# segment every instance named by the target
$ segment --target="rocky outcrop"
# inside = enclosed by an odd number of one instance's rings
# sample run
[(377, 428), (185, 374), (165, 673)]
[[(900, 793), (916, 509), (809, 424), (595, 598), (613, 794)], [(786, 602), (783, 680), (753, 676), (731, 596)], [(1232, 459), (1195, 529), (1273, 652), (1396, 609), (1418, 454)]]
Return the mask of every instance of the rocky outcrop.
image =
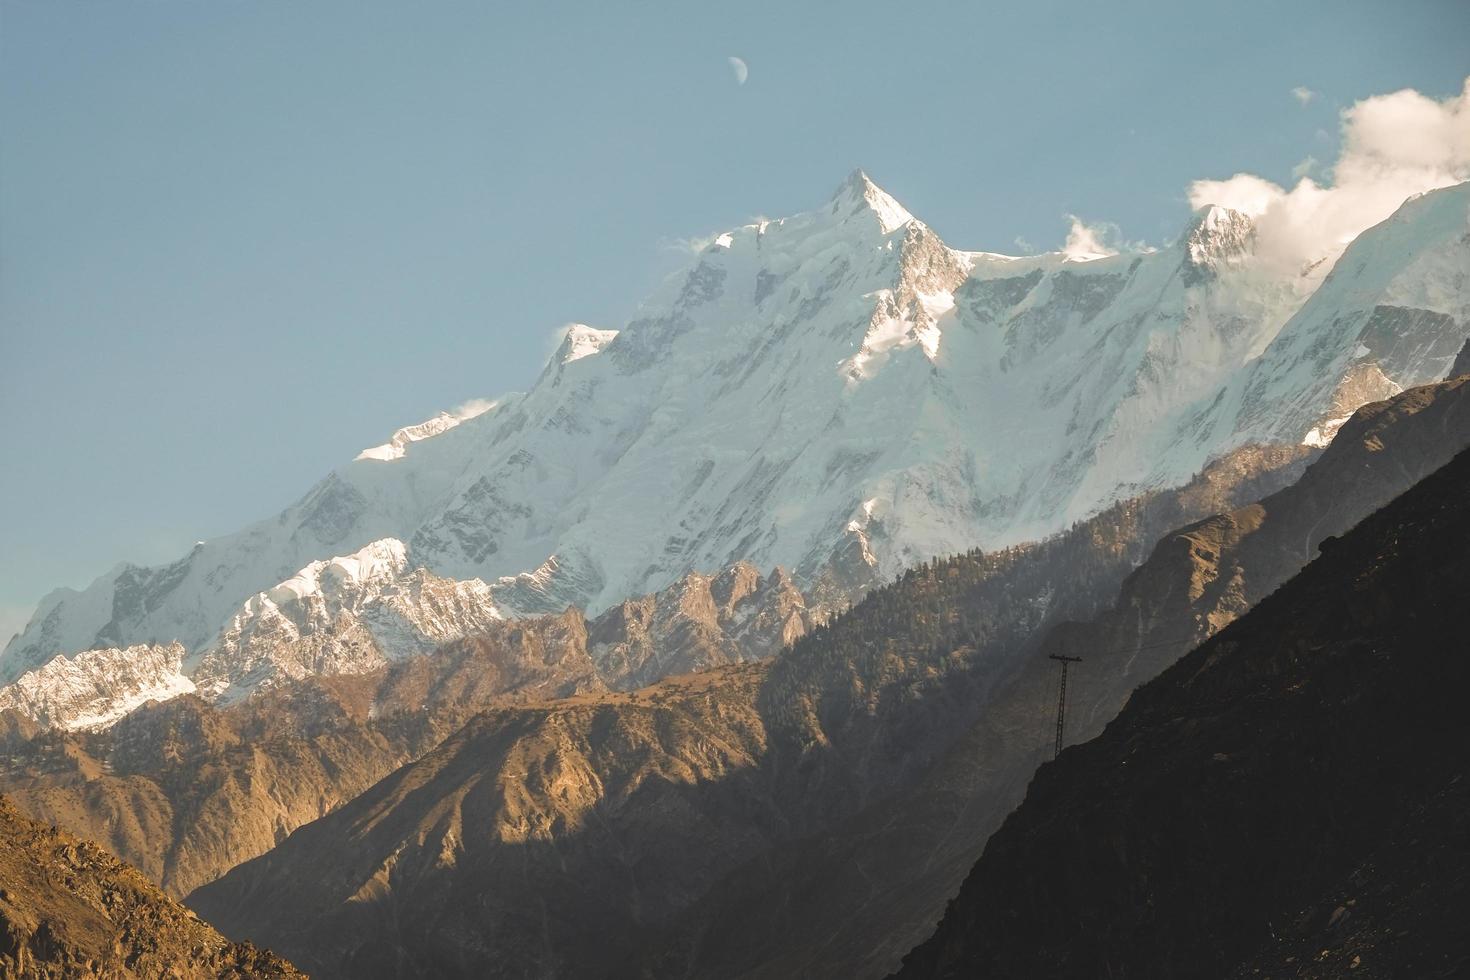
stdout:
[(0, 976), (23, 978), (173, 978), (196, 980), (303, 977), (290, 964), (267, 951), (229, 941), (189, 911), (163, 895), (140, 874), (94, 844), (25, 818), (4, 797), (0, 797)]
[(402, 542), (383, 538), (348, 556), (310, 563), (292, 577), (249, 599), (225, 624), (216, 640), (197, 658), (189, 674), (196, 687), (210, 700), (237, 701), (264, 686), (314, 676), (367, 673), (406, 658), (428, 653), (440, 645), (484, 631), (503, 618), (489, 587), (479, 579), (454, 580), (411, 566)]
[[(455, 581), (409, 565), (402, 543), (384, 538), (349, 556), (311, 563), (290, 578), (250, 599), (229, 621), (213, 643), (192, 658), (179, 643), (90, 650), (72, 657), (58, 656), (0, 689), (0, 710), (15, 709), (46, 727), (105, 728), (146, 702), (196, 692), (209, 703), (232, 704), (267, 689), (310, 678), (372, 674), (452, 642), (496, 630), (504, 622), (495, 596), (522, 586), (501, 584), (499, 592), (477, 579)], [(812, 607), (784, 569), (776, 568), (767, 579), (749, 562), (739, 562), (715, 576), (692, 573), (659, 594), (628, 599), (603, 613), (592, 624), (592, 655), (602, 682), (617, 690), (643, 686), (668, 675), (768, 656), (804, 634), (826, 610)]]
[(1470, 337), (1465, 343), (1446, 377), (1448, 380), (1470, 374)]
[(1279, 591), (1134, 694), (1125, 710), (1100, 736), (1041, 768), (1023, 803), (989, 842), (934, 935), (906, 959), (901, 977), (1344, 977), (1459, 977), (1470, 963), (1470, 939), (1460, 925), (1470, 909), (1467, 790), (1470, 736), (1461, 703), (1470, 662), (1449, 652), (1464, 646), (1463, 584), (1470, 575), (1470, 451), (1462, 454), (1351, 531), (1322, 542), (1321, 556)]
[(769, 657), (807, 633), (814, 624), (813, 612), (786, 572), (778, 567), (766, 578), (750, 563), (740, 562), (716, 576), (691, 575), (656, 595), (627, 600), (604, 612), (589, 624), (590, 651), (606, 684), (617, 690), (629, 690), (649, 685), (662, 677)]
[(11, 710), (26, 716), (43, 727), (78, 728), (83, 729), (105, 727), (146, 702), (171, 698), (194, 691), (193, 682), (182, 673), (185, 650), (176, 643), (167, 645), (140, 645), (124, 649), (106, 648), (87, 651), (70, 659), (59, 655), (46, 664), (24, 674), (13, 683), (0, 688), (0, 711)]

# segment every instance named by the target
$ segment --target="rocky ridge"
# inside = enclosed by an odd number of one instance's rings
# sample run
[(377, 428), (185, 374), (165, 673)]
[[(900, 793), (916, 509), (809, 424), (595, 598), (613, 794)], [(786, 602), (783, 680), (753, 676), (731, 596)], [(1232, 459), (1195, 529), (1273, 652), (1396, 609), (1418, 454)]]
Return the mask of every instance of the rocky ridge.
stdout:
[(0, 797), (0, 966), (0, 975), (27, 978), (138, 978), (175, 977), (184, 980), (227, 978), (299, 978), (304, 976), (281, 958), (247, 944), (231, 943), (188, 910), (164, 896), (140, 874), (94, 844), (25, 818), (4, 797)]
[[(344, 558), (312, 563), (290, 579), (252, 598), (231, 618), (214, 643), (193, 657), (176, 644), (90, 650), (71, 658), (59, 655), (0, 689), (0, 710), (11, 708), (48, 727), (101, 728), (114, 723), (142, 703), (194, 692), (210, 703), (231, 704), (272, 687), (312, 677), (369, 674), (409, 658), (426, 655), (442, 645), (493, 630), (504, 621), (491, 590), (480, 580), (454, 581), (409, 567), (402, 543), (387, 538)], [(765, 578), (751, 564), (740, 562), (714, 577), (693, 573), (657, 595), (631, 598), (608, 610), (592, 624), (598, 669), (606, 685), (618, 689), (646, 684), (670, 674), (767, 656), (806, 631), (820, 612), (779, 567)]]

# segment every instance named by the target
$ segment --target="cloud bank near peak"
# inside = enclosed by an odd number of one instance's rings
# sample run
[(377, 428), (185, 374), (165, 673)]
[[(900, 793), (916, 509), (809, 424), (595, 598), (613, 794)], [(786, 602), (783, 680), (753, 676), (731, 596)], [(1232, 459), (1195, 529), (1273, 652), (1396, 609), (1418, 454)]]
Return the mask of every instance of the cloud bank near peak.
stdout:
[(1107, 243), (1119, 237), (1116, 226), (1103, 222), (1089, 225), (1076, 215), (1070, 214), (1065, 216), (1071, 224), (1062, 251), (1068, 258), (1079, 261), (1105, 257), (1118, 254), (1118, 249)]
[(1470, 77), (1459, 94), (1440, 100), (1410, 89), (1365, 98), (1341, 112), (1341, 152), (1322, 182), (1303, 175), (1289, 189), (1254, 174), (1238, 173), (1224, 180), (1199, 180), (1190, 185), (1188, 196), (1192, 208), (1215, 204), (1245, 212), (1256, 218), (1258, 254), (1264, 259), (1299, 268), (1340, 252), (1359, 233), (1390, 216), (1409, 196), (1470, 180)]

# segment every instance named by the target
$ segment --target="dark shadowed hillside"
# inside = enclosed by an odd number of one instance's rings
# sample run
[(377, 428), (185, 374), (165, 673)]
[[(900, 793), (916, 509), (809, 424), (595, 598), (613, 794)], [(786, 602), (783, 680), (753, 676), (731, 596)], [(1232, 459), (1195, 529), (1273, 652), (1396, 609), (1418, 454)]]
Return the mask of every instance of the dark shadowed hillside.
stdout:
[(907, 790), (870, 806), (818, 837), (793, 842), (738, 869), (682, 918), (655, 954), (648, 954), (636, 971), (648, 976), (710, 977), (881, 976), (927, 936), (991, 833), (1020, 801), (1035, 767), (1050, 756), (1058, 673), (1045, 654), (1056, 650), (1087, 658), (1071, 677), (1068, 741), (1084, 740), (1098, 734), (1134, 690), (1288, 580), (1312, 558), (1321, 539), (1345, 531), (1470, 445), (1470, 384), (1462, 380), (1417, 388), (1358, 410), (1326, 451), (1296, 483), (1262, 499), (1168, 533), (1114, 595), (1111, 607), (1090, 619), (1060, 623), (1043, 630), (988, 692), (988, 702), (975, 723)]
[(993, 837), (933, 937), (907, 958), (901, 977), (1451, 977), (1470, 971), (1470, 934), (1462, 927), (1470, 907), (1470, 809), (1466, 809), (1470, 724), (1462, 707), (1470, 669), (1465, 656), (1464, 601), (1470, 561), (1470, 453), (1465, 453), (1351, 531), (1322, 543), (1322, 557), (1259, 606), (1140, 690), (1102, 735), (1039, 770), (1023, 804)]

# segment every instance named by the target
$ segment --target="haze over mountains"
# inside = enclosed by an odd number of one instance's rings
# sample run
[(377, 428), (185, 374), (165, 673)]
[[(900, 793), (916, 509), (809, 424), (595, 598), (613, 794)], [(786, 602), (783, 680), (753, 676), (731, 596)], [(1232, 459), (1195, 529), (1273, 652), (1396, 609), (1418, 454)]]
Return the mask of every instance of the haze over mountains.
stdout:
[(1180, 485), (1211, 459), (1250, 443), (1323, 444), (1357, 405), (1445, 375), (1470, 328), (1466, 218), (1470, 189), (1465, 184), (1418, 196), (1342, 251), (1288, 274), (1277, 261), (1255, 261), (1250, 217), (1208, 206), (1167, 249), (1084, 259), (1062, 253), (1017, 258), (952, 249), (859, 171), (819, 210), (724, 233), (649, 299), (621, 332), (574, 327), (533, 387), (467, 418), (444, 416), (405, 430), (332, 473), (285, 512), (157, 568), (119, 567), (82, 592), (54, 591), (0, 658), (9, 704), (35, 715), (40, 691), (70, 691), (66, 724), (107, 724), (144, 699), (191, 691), (228, 702), (286, 678), (374, 670), (510, 617), (581, 607), (594, 614), (695, 572), (711, 573), (741, 561), (787, 569), (821, 616), (918, 562), (974, 546), (992, 548), (1041, 537), (1142, 491)]

